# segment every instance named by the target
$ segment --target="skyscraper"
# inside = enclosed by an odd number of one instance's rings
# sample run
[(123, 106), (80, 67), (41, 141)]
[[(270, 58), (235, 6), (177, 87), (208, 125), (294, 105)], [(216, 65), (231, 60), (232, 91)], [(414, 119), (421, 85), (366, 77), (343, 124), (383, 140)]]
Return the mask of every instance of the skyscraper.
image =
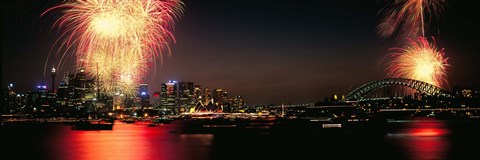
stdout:
[(92, 109), (93, 105), (93, 100), (95, 97), (95, 83), (94, 79), (87, 79), (87, 77), (84, 69), (83, 68), (79, 68), (76, 74), (69, 74), (67, 79), (65, 79), (68, 90), (67, 88), (69, 102), (70, 102), (76, 106), (82, 108), (86, 106), (90, 109)]
[(140, 84), (139, 87), (139, 94), (138, 92), (139, 96), (138, 96), (140, 99), (140, 105), (142, 108), (147, 107), (151, 106), (150, 105), (150, 97), (148, 93), (148, 84)]
[(167, 109), (171, 109), (169, 110), (175, 111), (177, 105), (178, 105), (177, 101), (178, 97), (178, 85), (177, 81), (169, 81), (169, 82), (161, 84), (161, 100), (162, 108)]
[(57, 103), (63, 106), (69, 105), (68, 104), (69, 96), (68, 85), (64, 82), (60, 82), (59, 89), (58, 87), (57, 94)]
[(152, 107), (157, 108), (161, 106), (161, 92), (154, 92), (152, 95), (151, 101)]
[(245, 105), (244, 102), (243, 98), (240, 96), (236, 96), (233, 100), (232, 98), (231, 107), (232, 111), (235, 112), (242, 108)]
[(148, 84), (140, 84), (139, 87), (138, 92), (139, 90), (139, 96), (143, 96), (148, 95)]
[(194, 90), (194, 97), (193, 95), (195, 103), (196, 104), (197, 102), (202, 100), (202, 96), (203, 96), (201, 87), (199, 85), (195, 85)]
[(208, 104), (212, 98), (210, 90), (208, 87), (205, 87), (203, 93), (204, 98), (203, 96), (203, 98), (204, 104)]
[(214, 103), (216, 103), (220, 105), (221, 105), (223, 97), (223, 93), (222, 89), (214, 89), (213, 93), (213, 97)]
[(52, 90), (50, 91), (55, 92), (55, 89), (54, 91), (55, 87), (54, 88), (55, 82), (56, 70), (53, 66), (51, 71), (52, 81)]
[(179, 102), (179, 111), (182, 112), (189, 111), (192, 106), (195, 105), (193, 99), (194, 83), (192, 82), (179, 82), (179, 90), (178, 94), (179, 99), (178, 104)]

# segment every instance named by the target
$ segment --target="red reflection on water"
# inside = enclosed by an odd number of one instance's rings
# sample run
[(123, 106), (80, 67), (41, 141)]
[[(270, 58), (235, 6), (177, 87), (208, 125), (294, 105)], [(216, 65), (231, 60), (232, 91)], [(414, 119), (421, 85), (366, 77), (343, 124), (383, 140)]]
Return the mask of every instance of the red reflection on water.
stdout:
[(406, 127), (397, 134), (391, 134), (396, 136), (392, 136), (396, 141), (403, 149), (407, 154), (406, 156), (412, 159), (446, 159), (446, 154), (450, 147), (450, 143), (446, 137), (447, 134), (449, 134), (449, 130), (446, 126), (444, 122), (433, 119), (415, 119), (411, 122), (407, 123), (403, 126)]
[(405, 139), (405, 140), (404, 144), (409, 153), (408, 157), (412, 159), (436, 159), (434, 160), (446, 159), (446, 152), (449, 148), (449, 144), (446, 138), (442, 137), (412, 137)]
[[(101, 131), (74, 131), (65, 129), (64, 131), (59, 132), (55, 140), (49, 143), (49, 150), (52, 159), (72, 159), (76, 160), (107, 159), (117, 160), (122, 159), (137, 160), (160, 159), (191, 159), (196, 156), (200, 159), (207, 159), (209, 152), (199, 148), (209, 148), (204, 146), (200, 147), (199, 145), (209, 145), (213, 138), (211, 135), (197, 136), (182, 135), (169, 133), (169, 131), (176, 129), (169, 125), (153, 127), (147, 127), (146, 125), (115, 123), (113, 130)], [(189, 137), (189, 141), (182, 141), (185, 137)], [(204, 143), (198, 143), (199, 141)]]
[(420, 129), (415, 129), (410, 131), (412, 136), (440, 136), (444, 134), (444, 131), (439, 129), (433, 128), (422, 128)]
[(449, 131), (444, 122), (433, 119), (413, 119), (411, 123), (407, 123), (406, 127), (402, 132), (412, 136), (443, 136), (449, 133)]

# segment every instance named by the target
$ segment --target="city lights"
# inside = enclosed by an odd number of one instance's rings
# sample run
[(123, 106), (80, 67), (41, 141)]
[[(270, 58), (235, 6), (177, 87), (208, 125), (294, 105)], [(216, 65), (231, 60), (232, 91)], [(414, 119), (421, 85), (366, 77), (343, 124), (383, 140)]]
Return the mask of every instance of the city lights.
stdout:
[(2, 159), (130, 159), (134, 160), (165, 159), (193, 159), (198, 160), (221, 159), (262, 160), (293, 159), (470, 159), (478, 156), (478, 145), (480, 141), (480, 82), (478, 55), (478, 16), (473, 2), (439, 0), (283, 1), (166, 0), (15, 0), (2, 2), (2, 57), (0, 62), (2, 73), (0, 99), (0, 126), (2, 150)]
[(169, 51), (169, 46), (174, 40), (173, 33), (174, 19), (178, 18), (183, 11), (182, 7), (183, 3), (178, 0), (71, 0), (47, 10), (44, 14), (50, 13), (56, 10), (60, 10), (65, 13), (55, 24), (65, 31), (62, 38), (69, 39), (64, 47), (69, 48), (76, 48), (75, 52), (77, 57), (77, 66), (85, 67), (88, 74), (94, 76), (98, 73), (98, 79), (103, 83), (100, 83), (100, 89), (109, 95), (119, 92), (129, 95), (135, 95), (136, 87), (140, 82), (149, 69), (149, 64), (156, 61), (157, 56), (161, 57), (164, 50)]

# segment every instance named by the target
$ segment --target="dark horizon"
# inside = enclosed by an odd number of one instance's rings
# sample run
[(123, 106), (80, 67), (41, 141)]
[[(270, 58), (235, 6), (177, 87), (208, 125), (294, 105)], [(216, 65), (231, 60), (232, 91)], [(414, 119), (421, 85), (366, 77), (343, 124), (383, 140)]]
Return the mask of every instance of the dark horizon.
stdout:
[[(149, 92), (160, 91), (160, 84), (169, 80), (191, 81), (211, 89), (220, 88), (228, 92), (229, 96), (242, 95), (248, 104), (287, 103), (308, 103), (322, 100), (332, 94), (346, 94), (362, 84), (372, 81), (387, 78), (380, 60), (387, 54), (387, 49), (393, 47), (391, 39), (380, 38), (377, 34), (378, 14), (384, 3), (376, 0), (362, 1), (338, 1), (332, 2), (306, 1), (262, 1), (256, 2), (205, 0), (199, 1), (185, 0), (185, 14), (176, 23), (175, 30), (176, 44), (172, 45), (172, 55), (165, 54), (162, 62), (159, 57), (156, 67), (151, 69), (145, 81), (149, 86)], [(43, 77), (43, 69), (46, 58), (54, 41), (57, 28), (50, 29), (54, 17), (39, 17), (42, 12), (61, 1), (12, 0), (2, 4), (2, 87), (13, 82), (20, 91), (34, 90), (36, 85), (44, 80), (47, 85), (51, 83), (49, 72), (52, 65), (60, 59), (59, 55), (52, 56), (47, 66), (47, 75)], [(445, 7), (445, 12), (432, 28), (439, 29), (434, 31), (430, 30), (428, 36), (435, 36), (438, 47), (445, 48), (446, 55), (451, 66), (447, 69), (449, 88), (462, 87), (480, 88), (480, 77), (478, 60), (480, 59), (478, 42), (480, 22), (473, 4), (450, 0)], [(64, 71), (72, 71), (73, 66), (60, 67), (55, 81), (59, 82)], [(73, 56), (69, 56), (69, 61), (73, 61)]]

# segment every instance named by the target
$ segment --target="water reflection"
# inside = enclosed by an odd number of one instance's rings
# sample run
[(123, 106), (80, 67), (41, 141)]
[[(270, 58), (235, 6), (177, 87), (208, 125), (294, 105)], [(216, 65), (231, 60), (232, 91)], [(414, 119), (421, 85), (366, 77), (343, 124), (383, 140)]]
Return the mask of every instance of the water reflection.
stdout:
[(132, 124), (116, 123), (113, 130), (109, 131), (74, 131), (66, 129), (60, 132), (56, 141), (50, 142), (51, 154), (52, 159), (115, 159), (139, 159), (143, 160), (154, 159), (209, 159), (209, 153), (208, 148), (214, 136), (206, 134), (191, 135), (173, 134), (168, 132), (175, 129), (174, 126), (168, 126), (148, 127), (145, 125)]
[(390, 139), (394, 141), (394, 143), (400, 146), (400, 149), (404, 151), (407, 157), (411, 159), (446, 159), (448, 152), (446, 152), (450, 150), (450, 144), (449, 140), (447, 136), (450, 132), (445, 123), (445, 122), (433, 119), (413, 119), (406, 123), (401, 124), (401, 129), (394, 133), (387, 134)]

